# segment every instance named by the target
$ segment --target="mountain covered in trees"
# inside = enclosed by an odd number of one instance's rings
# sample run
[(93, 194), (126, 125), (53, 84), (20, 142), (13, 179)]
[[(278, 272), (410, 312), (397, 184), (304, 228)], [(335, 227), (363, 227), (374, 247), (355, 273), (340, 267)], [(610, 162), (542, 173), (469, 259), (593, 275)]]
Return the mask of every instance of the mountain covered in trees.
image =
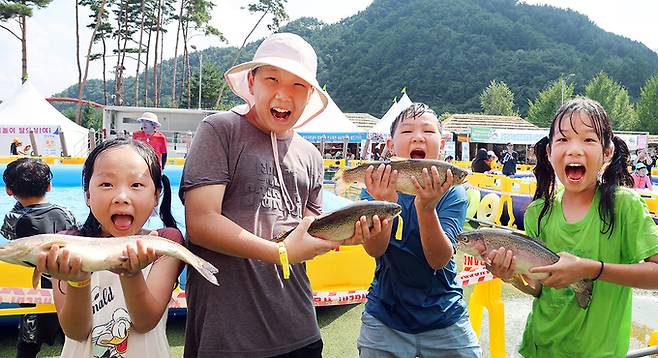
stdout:
[[(318, 78), (344, 112), (367, 112), (380, 117), (404, 87), (412, 100), (427, 103), (438, 112), (480, 112), (480, 93), (493, 80), (505, 82), (514, 94), (514, 103), (521, 115), (527, 115), (529, 99), (534, 99), (539, 92), (562, 75), (574, 84), (577, 93), (582, 93), (587, 82), (598, 73), (603, 72), (628, 89), (630, 96), (636, 100), (645, 81), (658, 71), (658, 55), (642, 44), (602, 30), (585, 16), (576, 12), (547, 6), (528, 5), (511, 0), (375, 0), (368, 8), (338, 23), (328, 25), (314, 18), (302, 18), (289, 23), (279, 30), (300, 34), (312, 44), (319, 56)], [(206, 92), (207, 81), (221, 81), (221, 73), (229, 68), (238, 48), (212, 48), (204, 50), (203, 106), (213, 107), (218, 87), (215, 83), (213, 93)], [(86, 99), (105, 104), (102, 80), (91, 80), (84, 91)], [(196, 106), (196, 84), (192, 73), (191, 99), (184, 99), (187, 91), (176, 101), (181, 106)], [(238, 62), (250, 60), (260, 40), (247, 44)], [(164, 62), (162, 83), (170, 83), (173, 59)], [(171, 102), (171, 90), (163, 85), (161, 106)], [(191, 72), (198, 72), (198, 56), (194, 52), (190, 56)], [(75, 85), (57, 95), (78, 97)], [(234, 96), (228, 95), (222, 102), (222, 107), (239, 102)], [(134, 77), (125, 79), (126, 93), (131, 93)], [(124, 105), (135, 105), (128, 96)]]

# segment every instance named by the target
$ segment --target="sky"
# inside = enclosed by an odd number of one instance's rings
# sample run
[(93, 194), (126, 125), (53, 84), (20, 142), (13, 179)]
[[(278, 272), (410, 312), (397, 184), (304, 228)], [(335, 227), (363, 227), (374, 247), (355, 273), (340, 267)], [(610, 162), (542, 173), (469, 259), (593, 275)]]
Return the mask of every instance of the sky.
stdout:
[[(75, 33), (74, 2), (70, 0), (54, 0), (47, 8), (36, 11), (28, 23), (28, 72), (30, 80), (45, 97), (63, 90), (77, 81), (77, 67), (75, 59)], [(646, 0), (523, 0), (530, 4), (547, 4), (563, 8), (570, 8), (586, 15), (596, 24), (605, 30), (643, 43), (648, 47), (658, 52), (658, 22), (654, 19), (658, 11), (658, 1)], [(239, 46), (258, 18), (240, 7), (251, 1), (219, 1), (213, 12), (212, 25), (220, 29), (228, 40), (228, 44), (223, 44), (216, 38), (202, 36), (192, 36), (190, 43), (195, 44), (199, 50), (214, 46)], [(286, 8), (292, 20), (305, 16), (315, 17), (327, 23), (333, 23), (362, 11), (371, 4), (373, 0), (288, 0)], [(20, 87), (21, 65), (20, 42), (0, 27), (0, 99), (6, 99)], [(85, 53), (92, 32), (86, 28), (81, 33), (81, 53)], [(101, 78), (101, 66), (99, 60), (91, 65), (89, 78)], [(262, 23), (260, 27), (249, 39), (254, 40), (266, 36), (268, 32)], [(165, 40), (165, 58), (173, 57), (173, 39), (169, 41)], [(86, 12), (79, 17), (86, 24), (88, 20)], [(131, 76), (135, 69), (128, 66), (128, 72)], [(176, 32), (174, 26), (169, 33)]]

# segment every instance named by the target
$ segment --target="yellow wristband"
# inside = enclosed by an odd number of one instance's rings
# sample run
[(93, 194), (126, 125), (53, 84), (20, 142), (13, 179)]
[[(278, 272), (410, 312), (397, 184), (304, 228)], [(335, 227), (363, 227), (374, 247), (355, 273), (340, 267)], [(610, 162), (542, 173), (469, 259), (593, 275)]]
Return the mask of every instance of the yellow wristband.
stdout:
[(91, 282), (91, 278), (88, 278), (82, 281), (67, 281), (68, 285), (72, 287), (79, 288), (83, 288), (89, 286)]
[(284, 243), (282, 241), (278, 246), (279, 257), (280, 259), (280, 263), (282, 267), (284, 279), (289, 279), (290, 277), (290, 269), (288, 257), (287, 250)]

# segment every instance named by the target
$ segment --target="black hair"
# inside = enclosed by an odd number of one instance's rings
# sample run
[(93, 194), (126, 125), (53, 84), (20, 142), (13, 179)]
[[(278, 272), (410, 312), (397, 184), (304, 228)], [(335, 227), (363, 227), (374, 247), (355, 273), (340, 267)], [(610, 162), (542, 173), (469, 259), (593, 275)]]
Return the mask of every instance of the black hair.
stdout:
[(8, 164), (3, 174), (3, 179), (6, 185), (12, 192), (12, 194), (20, 198), (24, 198), (41, 197), (45, 196), (52, 179), (53, 175), (48, 165), (39, 159), (29, 158), (20, 158)]
[(598, 211), (602, 221), (601, 233), (611, 235), (614, 229), (615, 222), (614, 209), (615, 191), (618, 186), (632, 187), (633, 182), (628, 170), (630, 153), (624, 141), (618, 137), (614, 136), (607, 113), (598, 102), (584, 97), (577, 97), (562, 105), (554, 117), (551, 123), (548, 136), (541, 139), (535, 144), (536, 165), (533, 171), (537, 181), (537, 188), (532, 200), (545, 199), (538, 220), (538, 230), (540, 227), (542, 218), (548, 213), (554, 199), (555, 189), (555, 172), (548, 159), (547, 149), (551, 143), (556, 130), (562, 133), (562, 124), (564, 120), (568, 120), (569, 124), (574, 131), (574, 114), (579, 113), (584, 113), (591, 119), (592, 127), (601, 143), (603, 151), (614, 146), (613, 156), (604, 171), (598, 183), (601, 195)]
[(430, 107), (423, 103), (413, 103), (400, 113), (395, 119), (391, 125), (390, 132), (391, 137), (393, 137), (395, 133), (397, 127), (401, 121), (407, 118), (417, 118), (421, 116), (426, 113), (428, 113), (436, 117), (437, 117), (438, 128), (440, 132), (442, 131), (441, 124), (436, 114)]
[[(169, 179), (163, 174), (159, 161), (155, 152), (148, 144), (128, 138), (118, 138), (103, 142), (95, 148), (94, 148), (85, 161), (82, 172), (84, 193), (88, 193), (91, 179), (93, 175), (94, 165), (98, 156), (103, 152), (109, 149), (125, 145), (129, 146), (143, 158), (149, 167), (150, 175), (158, 192), (162, 193), (162, 200), (159, 211), (161, 220), (166, 227), (178, 228), (176, 222), (171, 212), (171, 189)], [(91, 211), (80, 229), (81, 234), (84, 236), (97, 237), (101, 235), (102, 231), (100, 224)]]

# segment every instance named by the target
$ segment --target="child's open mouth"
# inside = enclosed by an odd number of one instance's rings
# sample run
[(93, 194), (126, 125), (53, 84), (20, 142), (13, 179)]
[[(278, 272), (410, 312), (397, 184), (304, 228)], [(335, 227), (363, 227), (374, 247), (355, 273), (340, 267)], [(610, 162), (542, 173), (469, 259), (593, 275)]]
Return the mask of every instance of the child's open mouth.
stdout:
[(586, 172), (586, 168), (582, 165), (578, 164), (568, 164), (565, 169), (565, 173), (568, 179), (573, 182), (577, 182), (581, 180), (584, 176)]
[(115, 214), (110, 217), (116, 229), (121, 230), (126, 230), (130, 228), (133, 222), (133, 217), (132, 215), (122, 214)]
[(413, 149), (410, 154), (410, 158), (415, 159), (423, 159), (426, 157), (426, 153), (423, 150), (419, 149)]
[(272, 114), (276, 119), (283, 121), (287, 120), (290, 116), (291, 115), (291, 111), (276, 107), (274, 107), (270, 110)]

